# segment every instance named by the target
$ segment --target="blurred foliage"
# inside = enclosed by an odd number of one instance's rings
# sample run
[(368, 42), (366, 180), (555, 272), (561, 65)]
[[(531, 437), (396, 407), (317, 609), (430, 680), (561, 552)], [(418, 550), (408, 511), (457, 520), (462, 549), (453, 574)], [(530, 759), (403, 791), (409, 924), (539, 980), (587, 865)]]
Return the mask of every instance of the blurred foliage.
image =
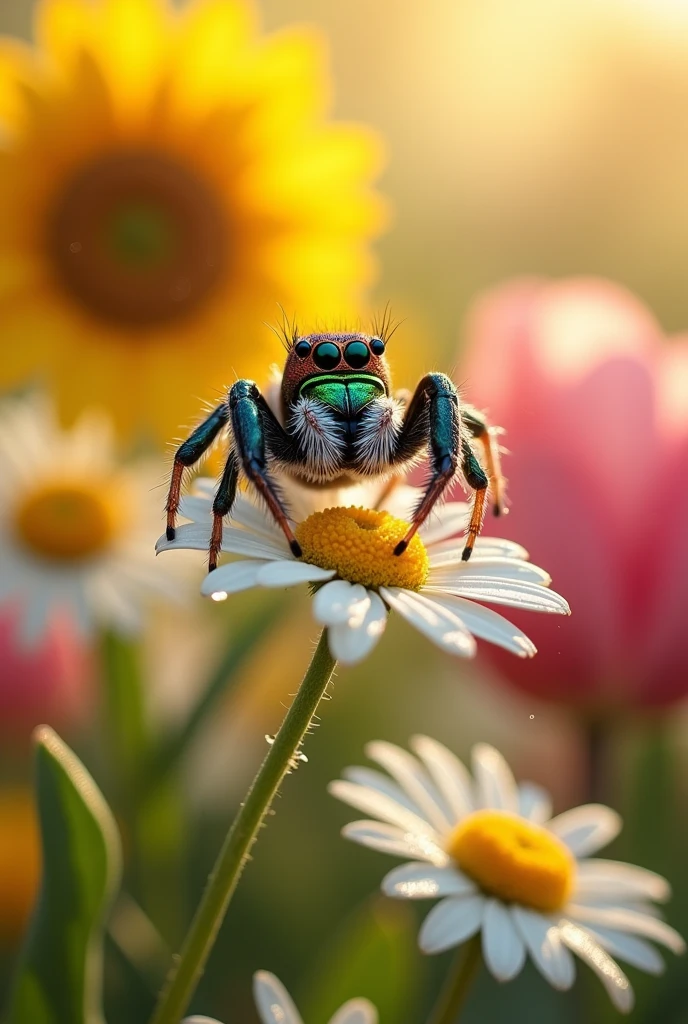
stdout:
[(98, 789), (84, 767), (53, 731), (44, 726), (36, 733), (36, 778), (43, 850), (43, 879), (35, 913), (19, 963), (8, 1019), (9, 1024), (104, 1024), (101, 1008), (102, 950), (104, 917), (120, 880), (120, 851), (116, 825)]

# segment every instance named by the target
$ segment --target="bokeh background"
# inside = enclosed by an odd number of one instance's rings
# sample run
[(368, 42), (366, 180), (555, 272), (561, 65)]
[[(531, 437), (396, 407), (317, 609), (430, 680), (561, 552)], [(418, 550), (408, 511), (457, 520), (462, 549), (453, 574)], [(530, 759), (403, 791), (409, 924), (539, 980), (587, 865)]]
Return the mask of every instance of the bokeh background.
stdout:
[[(385, 641), (360, 668), (341, 670), (306, 750), (309, 759), (287, 783), (257, 847), (193, 1006), (228, 1022), (254, 1020), (248, 978), (257, 967), (278, 973), (315, 1023), (326, 1020), (341, 995), (368, 995), (380, 1004), (383, 1024), (413, 1024), (428, 1007), (448, 959), (421, 960), (413, 951), (415, 911), (374, 896), (386, 859), (344, 844), (337, 834), (347, 814), (325, 794), (325, 782), (361, 759), (364, 742), (377, 737), (399, 742), (426, 731), (465, 757), (476, 740), (492, 742), (508, 756), (517, 774), (548, 785), (559, 810), (594, 796), (620, 809), (628, 824), (612, 853), (667, 874), (676, 892), (667, 917), (687, 934), (686, 801), (688, 655), (680, 624), (688, 607), (688, 540), (685, 331), (688, 326), (688, 206), (685, 185), (688, 175), (688, 4), (680, 0), (447, 0), (332, 3), (268, 0), (257, 7), (266, 31), (304, 22), (321, 32), (329, 50), (334, 116), (367, 125), (381, 135), (388, 156), (378, 187), (389, 203), (388, 227), (373, 246), (378, 269), (359, 310), (363, 319), (389, 302), (402, 323), (389, 350), (396, 383), (409, 387), (429, 368), (454, 372), (468, 399), (498, 415), (507, 408), (505, 472), (512, 480), (512, 512), (497, 532), (526, 544), (573, 606), (571, 624), (525, 624), (544, 656), (513, 674), (506, 660), (483, 656), (470, 665), (447, 659), (392, 618)], [(1, 641), (3, 787), (0, 796), (0, 932), (5, 986), (35, 882), (38, 862), (24, 792), (30, 776), (30, 725), (52, 721), (89, 766), (117, 813), (125, 841), (127, 890), (156, 927), (150, 932), (135, 908), (121, 905), (107, 945), (107, 1020), (145, 1021), (168, 949), (175, 949), (225, 830), (308, 660), (314, 633), (305, 595), (290, 593), (271, 602), (274, 623), (214, 704), (186, 753), (145, 808), (133, 807), (116, 768), (122, 753), (103, 681), (101, 644), (75, 641), (66, 625), (47, 654), (19, 654), (10, 623)], [(132, 656), (142, 659), (145, 730), (163, 739), (181, 726), (229, 646), (269, 614), (263, 596), (209, 608), (194, 596), (203, 560), (187, 565), (184, 606), (155, 605)], [(572, 994), (558, 995), (529, 970), (507, 987), (480, 981), (466, 1015), (467, 1021), (604, 1022), (615, 1015), (583, 968)], [(639, 993), (635, 1022), (688, 1022), (686, 964), (678, 962), (659, 981), (630, 972)], [(27, 0), (3, 0), (0, 32), (30, 39), (35, 5)], [(226, 384), (205, 352), (204, 393), (178, 394), (180, 425)], [(568, 378), (520, 346), (525, 336), (555, 353), (583, 353)], [(476, 308), (484, 290), (523, 279), (577, 279), (572, 286), (523, 284)], [(77, 681), (81, 697), (73, 714), (59, 695)], [(167, 467), (160, 444), (148, 448), (160, 482)], [(138, 934), (138, 967), (131, 966), (126, 930)], [(247, 354), (238, 341), (230, 362), (240, 377)], [(265, 368), (281, 351), (267, 331)], [(40, 679), (26, 708), (14, 697)], [(100, 382), (88, 379), (82, 385), (97, 402)], [(353, 959), (355, 991), (345, 991)], [(574, 625), (578, 603), (585, 627)]]

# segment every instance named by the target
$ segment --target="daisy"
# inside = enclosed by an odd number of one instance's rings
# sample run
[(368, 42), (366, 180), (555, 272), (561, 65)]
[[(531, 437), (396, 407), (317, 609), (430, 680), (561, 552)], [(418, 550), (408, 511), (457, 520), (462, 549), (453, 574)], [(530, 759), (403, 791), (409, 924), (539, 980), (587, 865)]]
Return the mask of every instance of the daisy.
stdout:
[(116, 464), (109, 421), (96, 413), (84, 413), (70, 432), (59, 429), (49, 404), (38, 396), (7, 401), (0, 406), (0, 601), (20, 607), (20, 638), (30, 646), (41, 642), (55, 613), (67, 614), (81, 634), (88, 636), (100, 624), (124, 633), (135, 632), (141, 624), (141, 602), (148, 593), (174, 591), (168, 575), (160, 572), (150, 554), (150, 533), (159, 518), (159, 496), (150, 490), (156, 476), (150, 464), (122, 468)]
[[(476, 637), (490, 641), (521, 657), (531, 657), (537, 652), (532, 642), (506, 619), (477, 601), (557, 614), (569, 614), (567, 602), (548, 588), (551, 579), (546, 572), (528, 563), (526, 551), (512, 541), (479, 537), (471, 562), (462, 562), (463, 543), (454, 536), (464, 529), (469, 509), (465, 503), (446, 503), (433, 520), (425, 522), (402, 556), (393, 555), (395, 545), (406, 533), (409, 523), (391, 513), (412, 507), (415, 491), (402, 487), (389, 503), (392, 512), (358, 507), (335, 507), (313, 513), (293, 528), (304, 555), (297, 560), (274, 520), (244, 496), (239, 496), (224, 529), (222, 550), (241, 557), (207, 574), (200, 591), (215, 600), (255, 587), (278, 588), (309, 582), (315, 589), (312, 607), (315, 620), (328, 630), (331, 654), (342, 663), (357, 663), (372, 651), (385, 630), (389, 611), (394, 610), (444, 651), (468, 658), (476, 655)], [(212, 503), (210, 482), (203, 482), (198, 495), (183, 500), (180, 513), (193, 522), (181, 526), (174, 541), (159, 538), (157, 551), (179, 548), (208, 549)]]
[(615, 957), (654, 975), (663, 971), (663, 959), (648, 940), (656, 941), (678, 954), (685, 950), (683, 939), (661, 919), (653, 901), (665, 901), (671, 893), (664, 878), (637, 866), (591, 857), (616, 837), (622, 825), (618, 814), (603, 805), (585, 805), (553, 817), (548, 793), (531, 783), (517, 784), (504, 758), (493, 748), (482, 743), (472, 749), (473, 776), (449, 750), (430, 737), (416, 736), (411, 744), (416, 756), (388, 742), (369, 743), (365, 753), (389, 774), (362, 767), (350, 768), (328, 788), (334, 796), (373, 818), (344, 826), (343, 836), (379, 851), (412, 859), (384, 876), (381, 889), (389, 896), (402, 899), (441, 898), (423, 922), (418, 942), (425, 953), (438, 953), (460, 944), (480, 932), (485, 963), (496, 980), (507, 982), (520, 972), (528, 955), (545, 979), (556, 989), (569, 990), (575, 978), (574, 952), (598, 974), (617, 1009), (629, 1013), (635, 996)]
[[(253, 987), (255, 1003), (262, 1024), (303, 1024), (302, 1019), (287, 990), (273, 974), (265, 971), (259, 971), (254, 974)], [(378, 1015), (376, 1009), (368, 1000), (356, 998), (343, 1005), (330, 1020), (329, 1024), (378, 1024)], [(218, 1024), (216, 1020), (201, 1016), (194, 1016), (185, 1019), (181, 1024)]]
[(211, 366), (221, 385), (240, 375), (259, 376), (276, 350), (276, 340), (261, 322), (274, 317), (277, 301), (305, 318), (355, 313), (373, 274), (369, 243), (384, 225), (384, 207), (370, 186), (382, 163), (378, 138), (360, 126), (330, 123), (325, 117), (329, 87), (323, 43), (314, 31), (293, 28), (262, 37), (249, 0), (201, 0), (181, 5), (167, 0), (43, 0), (36, 4), (34, 47), (14, 39), (0, 39), (0, 113), (2, 117), (2, 187), (0, 191), (0, 311), (4, 340), (0, 382), (12, 384), (43, 373), (62, 413), (74, 418), (92, 388), (124, 433), (144, 427), (165, 442), (178, 427), (179, 398), (202, 392)]

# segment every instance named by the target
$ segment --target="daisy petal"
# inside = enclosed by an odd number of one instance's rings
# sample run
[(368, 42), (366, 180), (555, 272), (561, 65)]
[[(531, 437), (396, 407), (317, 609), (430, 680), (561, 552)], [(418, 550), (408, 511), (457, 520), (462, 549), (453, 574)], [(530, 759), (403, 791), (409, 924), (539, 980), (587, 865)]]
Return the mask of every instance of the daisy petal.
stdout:
[(354, 585), (344, 580), (332, 580), (318, 590), (313, 599), (313, 612), (315, 619), (323, 625), (328, 626), (361, 622), (370, 606), (370, 598), (366, 589), (359, 584)]
[[(464, 533), (470, 512), (468, 504), (464, 502), (449, 502), (441, 507), (441, 515), (432, 516), (422, 524), (418, 532), (426, 547)], [(458, 546), (461, 542), (457, 539), (452, 542)]]
[(395, 898), (418, 899), (469, 895), (477, 893), (475, 884), (452, 865), (443, 868), (431, 866), (427, 863), (410, 862), (394, 869), (383, 878), (381, 885), (382, 890), (387, 896)]
[(505, 759), (496, 749), (486, 744), (481, 743), (474, 746), (472, 753), (472, 764), (476, 787), (476, 805), (480, 808), (490, 808), (518, 813), (518, 791), (514, 777)]
[(231, 520), (244, 527), (253, 533), (279, 545), (287, 555), (291, 551), (282, 531), (277, 524), (258, 507), (242, 495), (238, 495), (231, 513)]
[(223, 530), (222, 551), (242, 555), (249, 555), (253, 557), (279, 561), (292, 560), (293, 556), (286, 542), (282, 543), (276, 538), (266, 538), (254, 535), (247, 530), (225, 526)]
[(526, 582), (502, 578), (481, 577), (466, 575), (459, 566), (453, 574), (445, 573), (441, 583), (436, 583), (434, 579), (424, 588), (424, 592), (441, 592), (464, 598), (551, 614), (570, 614), (570, 608), (564, 598), (538, 583)]
[(621, 818), (615, 811), (603, 805), (597, 804), (588, 804), (566, 811), (548, 822), (546, 827), (561, 839), (577, 858), (586, 857), (610, 843), (618, 834), (622, 826)]
[(648, 973), (656, 975), (662, 974), (665, 969), (665, 964), (662, 957), (655, 947), (645, 940), (639, 937), (613, 929), (601, 927), (586, 927), (586, 930), (612, 955), (621, 959), (627, 963)]
[(457, 617), (445, 609), (437, 602), (429, 600), (421, 595), (398, 588), (380, 588), (380, 594), (387, 604), (401, 615), (420, 632), (442, 649), (461, 657), (473, 657), (476, 652), (475, 640)]
[(450, 858), (428, 837), (409, 833), (395, 826), (375, 821), (363, 820), (347, 824), (341, 831), (343, 837), (378, 851), (406, 858), (421, 859), (440, 867), (446, 866)]
[(543, 787), (526, 781), (518, 786), (519, 815), (528, 820), (542, 825), (550, 820), (552, 811), (551, 797)]
[(371, 652), (385, 631), (388, 615), (387, 608), (377, 594), (369, 592), (369, 606), (362, 620), (358, 623), (347, 623), (330, 626), (328, 633), (328, 641), (332, 655), (344, 664), (352, 664), (361, 660)]
[(685, 951), (686, 945), (679, 933), (665, 922), (659, 919), (651, 913), (644, 913), (639, 910), (632, 910), (625, 907), (603, 906), (592, 907), (570, 902), (566, 908), (567, 915), (584, 925), (603, 926), (645, 937), (663, 945), (679, 956)]
[(221, 1024), (214, 1018), (210, 1018), (205, 1016), (193, 1015), (195, 1016), (184, 1018), (181, 1024)]
[[(512, 541), (496, 538), (480, 536), (475, 543), (473, 557), (478, 556), (485, 558), (515, 559), (519, 561), (528, 561), (529, 557), (528, 552), (520, 545)], [(445, 554), (453, 555), (456, 551), (463, 552), (464, 542), (458, 537), (451, 540), (435, 542), (430, 545), (426, 543), (432, 564), (435, 564), (435, 560)]]
[(418, 813), (418, 808), (397, 783), (383, 773), (371, 768), (356, 766), (344, 768), (343, 773), (345, 780), (377, 790), (391, 798), (414, 813)]
[(560, 925), (560, 934), (566, 945), (591, 967), (601, 980), (614, 1005), (622, 1012), (629, 1013), (634, 1006), (634, 993), (629, 981), (618, 965), (605, 951), (590, 933), (567, 921), (562, 921)]
[(302, 1020), (290, 996), (280, 981), (273, 975), (265, 971), (259, 971), (254, 974), (253, 985), (254, 999), (262, 1024), (302, 1024)]
[(331, 1019), (330, 1024), (378, 1024), (378, 1014), (376, 1008), (368, 1000), (362, 999), (353, 999), (344, 1004)]
[(514, 922), (538, 970), (553, 987), (560, 990), (568, 990), (575, 980), (575, 963), (569, 951), (562, 942), (558, 927), (540, 914), (517, 905), (513, 905), (510, 910)]
[(469, 773), (461, 761), (450, 751), (440, 743), (427, 736), (418, 735), (411, 738), (411, 745), (415, 752), (424, 762), (446, 802), (454, 818), (457, 822), (475, 809), (472, 791), (473, 787)]
[(529, 562), (517, 559), (492, 558), (473, 555), (469, 562), (463, 562), (461, 558), (463, 548), (459, 547), (455, 551), (436, 555), (430, 558), (431, 571), (429, 577), (430, 584), (441, 587), (456, 580), (459, 568), (461, 580), (475, 577), (482, 578), (511, 579), (516, 581), (532, 583), (547, 587), (551, 582), (551, 577), (547, 572)]
[(164, 533), (156, 542), (155, 549), (156, 553), (177, 549), (208, 550), (211, 530), (210, 525), (203, 525), (196, 523), (190, 523), (177, 526), (174, 539), (169, 541)]
[(419, 934), (419, 945), (422, 951), (429, 954), (439, 953), (462, 943), (476, 933), (481, 926), (486, 899), (481, 895), (471, 895), (462, 897), (447, 897), (431, 910), (424, 921)]
[(257, 585), (257, 579), (260, 569), (267, 564), (273, 564), (260, 560), (242, 560), (220, 566), (212, 572), (207, 574), (201, 585), (201, 594), (207, 596), (223, 593), (228, 594), (237, 593), (251, 588)]
[(670, 898), (670, 885), (662, 876), (638, 866), (609, 860), (594, 859), (584, 861), (578, 866), (576, 888), (574, 898), (584, 897), (586, 903), (599, 896), (603, 902), (616, 899), (626, 899), (630, 897), (638, 897), (663, 902)]
[(188, 519), (197, 524), (206, 524), (209, 528), (212, 521), (212, 501), (205, 497), (187, 495), (181, 498), (179, 509), (179, 514), (184, 518)]
[(418, 808), (423, 817), (440, 833), (448, 831), (452, 827), (440, 797), (419, 763), (411, 754), (393, 744), (383, 741), (373, 741), (366, 745), (365, 752), (368, 757), (382, 766), (390, 775), (394, 777)]
[(412, 833), (416, 833), (434, 838), (436, 834), (434, 829), (426, 820), (379, 791), (370, 789), (345, 780), (335, 780), (329, 784), (328, 789), (331, 795), (355, 808)]
[(482, 944), (484, 959), (489, 970), (498, 981), (505, 982), (515, 977), (522, 970), (526, 956), (525, 944), (515, 925), (507, 908), (498, 900), (488, 899), (485, 908), (482, 935)]
[(292, 561), (275, 561), (261, 566), (257, 578), (257, 584), (262, 587), (271, 588), (287, 587), (306, 582), (317, 582), (331, 579), (335, 574), (335, 570), (328, 570), (302, 562)]
[(466, 599), (446, 594), (441, 595), (433, 593), (433, 600), (460, 618), (465, 627), (476, 637), (483, 639), (502, 647), (521, 657), (533, 657), (536, 652), (535, 646), (527, 636), (504, 617), (493, 610)]

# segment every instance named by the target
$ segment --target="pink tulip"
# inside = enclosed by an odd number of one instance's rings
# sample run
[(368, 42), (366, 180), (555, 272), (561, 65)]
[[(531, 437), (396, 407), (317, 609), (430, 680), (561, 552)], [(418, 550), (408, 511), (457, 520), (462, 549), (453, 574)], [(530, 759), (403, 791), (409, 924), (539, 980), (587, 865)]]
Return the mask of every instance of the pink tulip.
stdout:
[(61, 728), (72, 726), (82, 719), (89, 709), (89, 661), (87, 653), (77, 640), (68, 623), (55, 620), (42, 644), (36, 648), (26, 648), (18, 639), (18, 611), (4, 608), (0, 616), (0, 735), (3, 746), (13, 742), (28, 749), (30, 733), (36, 724), (46, 722)]
[(688, 338), (665, 340), (651, 313), (626, 291), (606, 281), (576, 279), (559, 282), (519, 280), (494, 290), (478, 301), (468, 321), (468, 345), (460, 376), (470, 400), (487, 410), (493, 422), (504, 426), (510, 512), (507, 520), (486, 520), (486, 531), (515, 538), (552, 574), (554, 587), (570, 601), (571, 618), (529, 617), (528, 630), (540, 652), (532, 661), (494, 657), (507, 680), (526, 692), (599, 713), (621, 707), (664, 705), (688, 695)]

